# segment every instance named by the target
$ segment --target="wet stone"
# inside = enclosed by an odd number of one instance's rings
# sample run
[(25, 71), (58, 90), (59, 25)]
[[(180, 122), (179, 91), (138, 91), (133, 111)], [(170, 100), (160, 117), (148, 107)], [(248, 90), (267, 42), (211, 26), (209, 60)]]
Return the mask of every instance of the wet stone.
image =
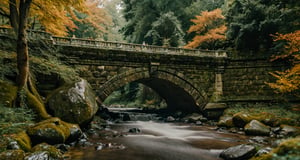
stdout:
[(16, 141), (12, 141), (8, 143), (10, 144), (7, 145), (7, 149), (16, 150), (20, 149), (20, 147)]
[(262, 123), (256, 120), (252, 120), (251, 122), (247, 124), (244, 128), (246, 134), (249, 135), (267, 136), (271, 135), (270, 134), (270, 127), (265, 125)]
[(169, 116), (166, 118), (166, 122), (174, 122), (175, 120), (175, 118), (171, 116)]
[(255, 156), (261, 156), (261, 155), (270, 153), (272, 150), (272, 148), (270, 147), (267, 147), (260, 149), (256, 154)]
[(220, 155), (220, 157), (226, 160), (246, 160), (250, 158), (254, 155), (255, 155), (256, 151), (256, 150), (255, 146), (243, 144), (237, 146), (231, 147), (223, 151)]
[(48, 160), (50, 159), (50, 155), (49, 152), (45, 151), (39, 151), (32, 153), (24, 158), (26, 159), (24, 160)]
[(131, 133), (140, 133), (142, 131), (138, 128), (131, 128), (131, 130), (130, 128), (128, 132)]

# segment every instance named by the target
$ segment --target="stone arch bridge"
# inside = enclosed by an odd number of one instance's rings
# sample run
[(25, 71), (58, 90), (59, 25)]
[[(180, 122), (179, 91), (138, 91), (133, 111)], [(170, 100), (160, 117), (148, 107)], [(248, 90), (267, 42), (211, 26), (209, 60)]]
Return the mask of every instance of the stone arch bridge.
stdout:
[(88, 80), (96, 92), (100, 100), (103, 101), (114, 91), (131, 82), (136, 82), (141, 83), (151, 88), (164, 98), (168, 106), (171, 109), (186, 111), (202, 111), (208, 102), (214, 102), (218, 100), (222, 94), (222, 72), (226, 63), (227, 56), (225, 51), (207, 51), (178, 48), (165, 48), (163, 47), (123, 43), (98, 41), (57, 37), (53, 37), (53, 41), (61, 53), (67, 57), (63, 61), (75, 66), (79, 69), (81, 77)]
[[(279, 98), (265, 82), (271, 82), (274, 78), (268, 73), (277, 70), (282, 70), (286, 68), (285, 63), (272, 63), (266, 58), (237, 58), (227, 57), (226, 51), (218, 51), (198, 50), (178, 48), (170, 48), (155, 46), (91, 40), (87, 39), (79, 39), (53, 36), (48, 33), (44, 32), (29, 31), (29, 39), (41, 39), (51, 42), (63, 56), (62, 60), (75, 67), (80, 71), (80, 76), (88, 80), (96, 92), (99, 97), (100, 101), (104, 101), (112, 92), (130, 82), (138, 82), (150, 87), (158, 93), (161, 97), (165, 99), (170, 108), (183, 111), (202, 111), (222, 107), (222, 105), (209, 105), (213, 104), (237, 102), (270, 102)], [(0, 35), (9, 35), (10, 31), (4, 28), (0, 28)]]

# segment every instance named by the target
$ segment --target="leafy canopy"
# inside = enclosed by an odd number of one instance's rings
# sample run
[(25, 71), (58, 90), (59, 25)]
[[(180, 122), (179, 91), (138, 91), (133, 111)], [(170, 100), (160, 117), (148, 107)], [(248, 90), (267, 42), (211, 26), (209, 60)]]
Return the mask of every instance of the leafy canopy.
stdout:
[(212, 11), (203, 11), (200, 16), (196, 16), (196, 18), (191, 20), (194, 24), (189, 28), (188, 33), (190, 33), (195, 32), (196, 34), (192, 41), (188, 43), (185, 47), (188, 48), (196, 48), (200, 46), (201, 48), (214, 49), (215, 49), (217, 40), (218, 41), (223, 41), (226, 39), (225, 35), (226, 27), (224, 23), (225, 18), (222, 14), (222, 13), (221, 9), (216, 9)]
[[(85, 23), (89, 23), (97, 31), (105, 32), (106, 29), (102, 26), (109, 23), (110, 21), (109, 17), (105, 13), (102, 8), (99, 8), (99, 0), (53, 0), (49, 1), (39, 0), (33, 0), (30, 9), (29, 17), (28, 22), (29, 28), (36, 29), (42, 29), (53, 34), (62, 36), (66, 36), (71, 29), (71, 31), (77, 28), (79, 23), (75, 24), (76, 22)], [(10, 9), (15, 7), (15, 11), (18, 12), (18, 8), (17, 7), (20, 1), (21, 0), (0, 0), (0, 15), (1, 15), (10, 19), (10, 24), (14, 29), (13, 21), (18, 21), (18, 13), (16, 14)], [(83, 18), (78, 16), (79, 12), (80, 13), (86, 16)]]
[(236, 49), (242, 51), (264, 51), (274, 47), (273, 39), (270, 35), (277, 32), (282, 33), (287, 33), (295, 31), (296, 28), (299, 28), (300, 14), (300, 4), (299, 6), (300, 1), (296, 0), (290, 0), (286, 1), (278, 0), (227, 0), (224, 8), (226, 8), (225, 13), (226, 21), (226, 25), (228, 29), (227, 33), (227, 37), (235, 48)]
[(276, 83), (269, 83), (270, 87), (271, 87), (277, 90), (282, 93), (287, 93), (292, 92), (296, 94), (296, 96), (300, 96), (299, 92), (300, 88), (300, 30), (291, 33), (285, 34), (276, 34), (274, 40), (277, 41), (282, 41), (286, 42), (283, 53), (280, 55), (276, 55), (273, 59), (273, 60), (282, 59), (289, 59), (292, 63), (293, 64), (292, 68), (287, 70), (283, 72), (278, 71), (274, 73), (270, 73), (276, 78)]

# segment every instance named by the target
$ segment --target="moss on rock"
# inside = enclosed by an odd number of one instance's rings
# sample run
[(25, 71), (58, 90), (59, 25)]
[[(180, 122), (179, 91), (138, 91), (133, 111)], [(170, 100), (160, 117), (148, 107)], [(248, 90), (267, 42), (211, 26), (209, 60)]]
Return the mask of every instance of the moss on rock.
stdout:
[(38, 123), (35, 125), (29, 128), (28, 128), (27, 132), (28, 134), (31, 138), (33, 143), (36, 144), (44, 142), (51, 144), (53, 144), (64, 143), (69, 136), (70, 135), (70, 131), (68, 127), (64, 125), (60, 119), (55, 117), (53, 118), (51, 118)]
[(237, 114), (233, 115), (232, 121), (233, 119), (233, 124), (237, 127), (243, 128), (244, 126), (252, 120), (255, 119), (254, 117), (249, 114), (241, 112), (238, 112), (240, 113), (235, 113)]
[(78, 125), (65, 122), (56, 117), (51, 118), (38, 123), (35, 125), (27, 129), (27, 133), (30, 137), (32, 141), (33, 144), (37, 144), (40, 143), (45, 142), (49, 144), (54, 144), (65, 143), (66, 141), (70, 141), (70, 139), (75, 140), (81, 136), (82, 132)]
[(49, 107), (49, 109), (53, 114), (54, 116), (58, 117), (67, 122), (71, 123), (75, 123), (80, 125), (83, 126), (90, 122), (96, 113), (98, 109), (98, 106), (96, 101), (96, 97), (90, 85), (86, 80), (82, 79), (81, 80), (68, 85), (65, 85), (61, 87), (55, 91), (48, 97), (48, 101), (47, 103)]
[(300, 151), (300, 137), (296, 137), (298, 138), (294, 138), (283, 141), (277, 148), (273, 149), (270, 153), (261, 155), (262, 156), (254, 157), (250, 160), (297, 160), (299, 159)]
[(60, 150), (53, 146), (46, 143), (41, 143), (37, 145), (32, 148), (32, 152), (36, 153), (35, 152), (47, 151), (49, 154), (51, 158), (49, 159), (62, 159), (63, 157), (62, 152), (61, 154)]
[(220, 127), (228, 127), (229, 128), (234, 127), (233, 121), (231, 116), (224, 116), (220, 117), (220, 118), (217, 125)]

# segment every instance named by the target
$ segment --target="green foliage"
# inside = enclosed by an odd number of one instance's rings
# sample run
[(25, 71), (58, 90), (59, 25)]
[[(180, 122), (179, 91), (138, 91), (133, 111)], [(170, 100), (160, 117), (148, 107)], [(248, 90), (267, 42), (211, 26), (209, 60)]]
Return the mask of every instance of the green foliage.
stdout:
[[(157, 44), (162, 45), (162, 42), (160, 42), (158, 37), (166, 38), (168, 39), (172, 37), (178, 37), (180, 33), (182, 29), (178, 29), (181, 25), (182, 21), (185, 17), (184, 12), (185, 7), (190, 6), (193, 0), (184, 0), (186, 1), (178, 0), (141, 0), (137, 1), (131, 0), (123, 0), (124, 6), (124, 17), (128, 23), (123, 27), (122, 31), (127, 39), (131, 42), (136, 43), (140, 43), (140, 44), (144, 42), (148, 44)], [(170, 23), (172, 28), (168, 28), (169, 24), (165, 25), (167, 19), (171, 20), (178, 19)], [(171, 45), (178, 45), (180, 41), (179, 38), (177, 43), (172, 42)], [(175, 29), (179, 32), (175, 33), (174, 30)], [(166, 33), (163, 31), (167, 31)]]
[(271, 153), (261, 155), (261, 156), (251, 158), (251, 160), (300, 160), (300, 139), (299, 137), (297, 138), (293, 138), (284, 140), (281, 144), (270, 152)]
[(250, 50), (255, 51), (261, 51), (269, 49), (273, 47), (273, 43), (271, 35), (277, 32), (284, 33), (294, 31), (299, 25), (299, 19), (300, 15), (299, 8), (299, 1), (295, 0), (287, 1), (281, 2), (283, 1), (250, 0), (252, 1), (244, 0), (227, 0), (225, 7), (225, 14), (227, 25), (228, 30), (227, 34), (227, 38), (231, 41), (232, 45), (238, 50), (246, 51)]
[(14, 78), (16, 75), (17, 70), (16, 67), (16, 56), (14, 52), (11, 52), (0, 50), (0, 79), (3, 80), (8, 80)]
[(136, 83), (129, 83), (118, 90), (114, 92), (108, 97), (106, 99), (104, 102), (105, 105), (118, 105), (128, 107), (138, 107), (145, 108), (143, 107), (150, 108), (161, 108), (166, 107), (166, 105), (164, 101), (158, 94), (148, 87), (144, 85)]
[(23, 108), (16, 108), (4, 107), (1, 103), (0, 105), (0, 135), (1, 137), (6, 134), (10, 134), (17, 133), (23, 130), (27, 127), (32, 124), (34, 119), (36, 115), (34, 113), (31, 109), (25, 107)]
[(152, 39), (152, 44), (169, 47), (167, 46), (179, 46), (182, 42), (182, 40), (184, 33), (182, 29), (181, 25), (179, 21), (173, 12), (170, 12), (163, 14), (158, 17), (157, 20), (152, 23), (151, 28), (144, 37), (147, 38)]

